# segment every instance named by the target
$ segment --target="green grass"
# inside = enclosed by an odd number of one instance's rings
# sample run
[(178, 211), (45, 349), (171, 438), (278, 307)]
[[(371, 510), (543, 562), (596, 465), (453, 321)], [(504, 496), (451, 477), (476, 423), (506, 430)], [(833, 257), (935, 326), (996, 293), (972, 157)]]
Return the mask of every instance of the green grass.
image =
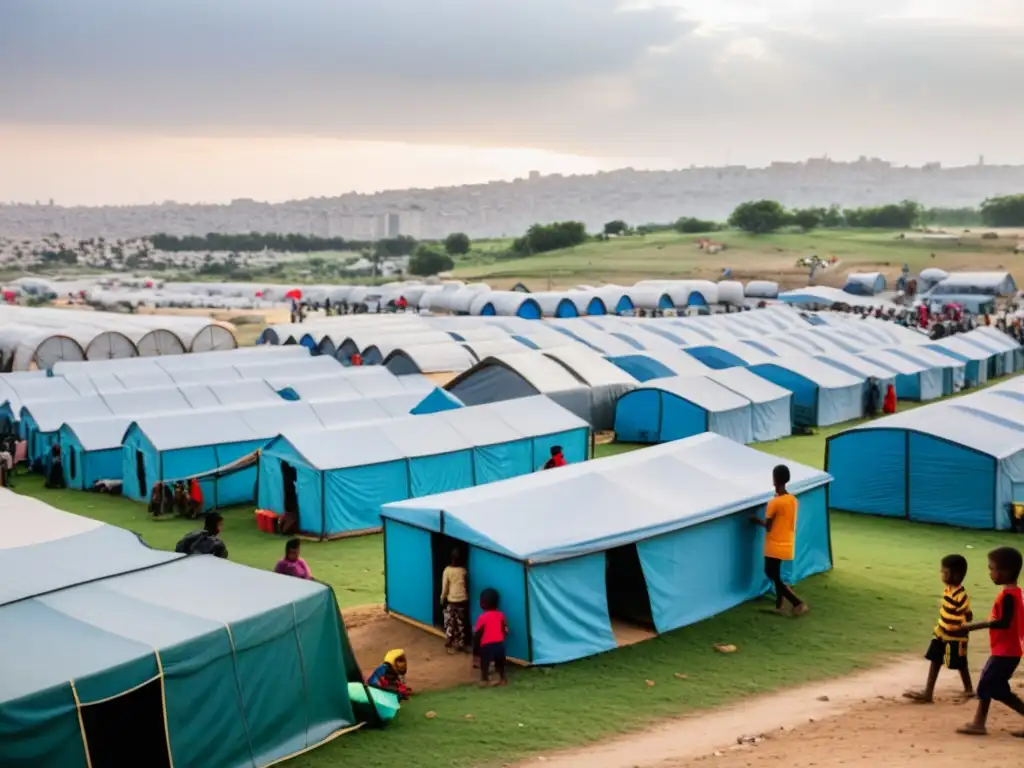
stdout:
[[(457, 261), (454, 276), (468, 279), (533, 281), (532, 290), (544, 290), (546, 280), (562, 286), (574, 283), (628, 282), (645, 277), (678, 278), (691, 276), (712, 277), (720, 273), (723, 266), (731, 266), (736, 274), (770, 278), (781, 269), (793, 271), (796, 258), (814, 253), (824, 258), (833, 255), (842, 261), (841, 270), (853, 266), (897, 272), (905, 262), (914, 272), (928, 266), (949, 267), (966, 256), (973, 261), (983, 260), (976, 268), (993, 269), (999, 260), (1012, 269), (1014, 240), (983, 241), (975, 238), (960, 245), (951, 242), (899, 239), (897, 231), (859, 230), (819, 230), (811, 233), (785, 232), (755, 237), (738, 231), (715, 232), (705, 236), (727, 247), (723, 252), (712, 256), (694, 247), (701, 235), (662, 233), (589, 242), (573, 248), (514, 259), (498, 259), (496, 254), (508, 248), (508, 241), (485, 241)], [(769, 259), (774, 266), (765, 268)], [(806, 269), (796, 271), (806, 276)]]
[[(734, 701), (751, 695), (853, 672), (904, 654), (924, 652), (941, 590), (937, 567), (942, 555), (960, 551), (971, 561), (967, 584), (976, 607), (986, 606), (996, 593), (986, 576), (985, 553), (996, 546), (1017, 543), (1010, 535), (968, 531), (839, 513), (832, 514), (834, 571), (802, 582), (798, 590), (814, 607), (808, 618), (795, 622), (770, 615), (767, 600), (746, 604), (711, 619), (631, 647), (554, 668), (518, 670), (508, 688), (482, 691), (470, 686), (417, 695), (386, 730), (355, 733), (296, 759), (290, 765), (317, 768), (353, 763), (370, 768), (402, 764), (438, 768), (507, 762), (540, 750), (574, 746), (649, 725), (652, 721)], [(316, 576), (334, 587), (343, 607), (383, 602), (382, 541), (378, 535), (302, 546)], [(68, 491), (45, 491), (36, 478), (21, 478), (17, 489), (61, 508), (138, 531), (154, 547), (169, 548), (195, 524), (184, 521), (151, 522), (143, 506), (126, 500)], [(282, 541), (256, 532), (251, 509), (227, 510), (224, 536), (233, 561), (270, 569), (281, 555)], [(796, 437), (757, 447), (786, 459), (821, 467), (826, 436), (842, 429), (837, 426), (807, 437)], [(713, 652), (714, 643), (735, 643), (739, 652), (727, 656)], [(629, 450), (636, 446), (598, 446), (599, 457)]]

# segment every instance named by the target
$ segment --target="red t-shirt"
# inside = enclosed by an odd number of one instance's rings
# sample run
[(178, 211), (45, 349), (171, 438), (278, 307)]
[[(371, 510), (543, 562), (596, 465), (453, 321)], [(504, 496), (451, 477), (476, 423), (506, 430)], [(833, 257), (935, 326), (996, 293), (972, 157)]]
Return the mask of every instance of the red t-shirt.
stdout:
[(485, 611), (478, 619), (475, 628), (476, 632), (482, 632), (481, 645), (491, 644), (504, 642), (506, 636), (508, 631), (504, 615), (499, 610)]
[(1022, 638), (1024, 638), (1024, 598), (1018, 585), (1003, 587), (996, 600), (990, 617), (990, 621), (998, 621), (1003, 617), (1005, 597), (1009, 597), (1012, 601), (1013, 607), (1013, 616), (1009, 627), (1004, 629), (989, 628), (991, 655), (995, 656), (1021, 658), (1024, 653), (1022, 647)]

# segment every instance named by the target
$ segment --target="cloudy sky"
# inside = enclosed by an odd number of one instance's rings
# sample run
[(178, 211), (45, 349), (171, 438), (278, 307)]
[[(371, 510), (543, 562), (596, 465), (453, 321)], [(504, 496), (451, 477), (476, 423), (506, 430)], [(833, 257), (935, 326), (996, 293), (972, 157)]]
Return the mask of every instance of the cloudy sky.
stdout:
[(628, 165), (656, 168), (772, 161), (827, 154), (842, 159), (874, 154), (902, 163), (972, 163), (983, 153), (990, 162), (1024, 163), (1024, 12), (1020, 0), (0, 0), (0, 201), (54, 199), (69, 204), (221, 200), (243, 197), (272, 200), (401, 187), (457, 184), (541, 172), (589, 172)]

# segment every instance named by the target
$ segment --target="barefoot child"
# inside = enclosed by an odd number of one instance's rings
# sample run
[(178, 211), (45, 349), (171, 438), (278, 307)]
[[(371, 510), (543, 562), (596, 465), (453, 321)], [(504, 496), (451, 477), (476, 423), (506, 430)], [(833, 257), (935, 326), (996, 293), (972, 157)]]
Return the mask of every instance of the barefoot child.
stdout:
[[(481, 675), (481, 685), (507, 685), (505, 669), (506, 656), (505, 647), (505, 640), (508, 634), (508, 627), (504, 615), (498, 610), (499, 596), (496, 590), (489, 588), (481, 592), (480, 605), (483, 612), (475, 624), (475, 634), (474, 647), (479, 649), (479, 663)], [(500, 678), (493, 682), (489, 682), (489, 670), (492, 662)]]
[(805, 614), (809, 608), (783, 581), (781, 575), (782, 561), (792, 561), (795, 556), (795, 541), (798, 505), (796, 498), (789, 493), (786, 486), (790, 479), (790, 469), (785, 465), (779, 465), (773, 468), (773, 480), (776, 496), (767, 503), (765, 521), (754, 515), (750, 521), (765, 528), (766, 532), (764, 549), (765, 559), (765, 573), (772, 582), (776, 596), (776, 611), (782, 614), (784, 601), (788, 600), (792, 606), (792, 615), (797, 616)]
[(451, 555), (451, 564), (444, 569), (442, 576), (442, 586), (440, 598), (444, 621), (445, 643), (448, 653), (467, 650), (467, 632), (469, 620), (469, 599), (467, 587), (467, 572), (462, 562), (462, 557), (459, 549), (453, 549)]
[[(964, 626), (966, 632), (989, 629), (991, 654), (985, 666), (977, 689), (978, 707), (974, 720), (957, 731), (967, 735), (985, 735), (987, 719), (992, 699), (998, 701), (1024, 716), (1024, 702), (1011, 691), (1010, 681), (1020, 663), (1023, 651), (1022, 642), (1024, 635), (1024, 601), (1021, 590), (1017, 583), (1024, 561), (1020, 552), (1012, 547), (1001, 547), (989, 553), (989, 575), (993, 582), (1002, 587), (991, 613), (990, 621)], [(1012, 735), (1024, 738), (1024, 730)]]
[(962, 555), (948, 555), (941, 562), (941, 576), (945, 587), (940, 607), (939, 619), (934, 629), (933, 638), (925, 655), (930, 664), (929, 672), (924, 691), (907, 691), (903, 696), (917, 703), (931, 703), (940, 669), (944, 667), (959, 672), (963, 683), (965, 697), (974, 696), (967, 658), (967, 637), (963, 627), (973, 619), (968, 595), (962, 583), (967, 573), (967, 561)]

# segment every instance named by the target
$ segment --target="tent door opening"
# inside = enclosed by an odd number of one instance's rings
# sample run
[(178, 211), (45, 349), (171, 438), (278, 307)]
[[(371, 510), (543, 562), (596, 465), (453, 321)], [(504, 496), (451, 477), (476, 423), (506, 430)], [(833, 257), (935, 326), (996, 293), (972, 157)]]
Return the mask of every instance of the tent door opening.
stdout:
[(143, 453), (137, 450), (135, 456), (136, 462), (136, 472), (140, 498), (148, 498), (149, 487), (147, 482), (145, 464), (145, 458)]
[(620, 645), (625, 645), (650, 637), (654, 629), (654, 625), (648, 592), (636, 544), (630, 544), (606, 551), (606, 584), (608, 608), (613, 630)]
[(297, 482), (297, 471), (293, 466), (286, 462), (282, 462), (281, 469), (283, 488), (284, 510), (286, 515), (294, 516), (297, 519), (299, 512), (299, 507), (296, 484)]
[(458, 540), (439, 533), (431, 533), (432, 561), (432, 579), (434, 599), (433, 620), (434, 627), (443, 628), (444, 624), (443, 610), (440, 604), (443, 572), (451, 563), (453, 549), (457, 549), (463, 554), (463, 566), (468, 568), (468, 558), (466, 545)]
[(92, 768), (119, 768), (125, 765), (126, 752), (131, 752), (132, 763), (150, 768), (171, 768), (164, 718), (162, 681), (158, 678), (126, 694), (94, 704), (81, 706), (81, 717)]

